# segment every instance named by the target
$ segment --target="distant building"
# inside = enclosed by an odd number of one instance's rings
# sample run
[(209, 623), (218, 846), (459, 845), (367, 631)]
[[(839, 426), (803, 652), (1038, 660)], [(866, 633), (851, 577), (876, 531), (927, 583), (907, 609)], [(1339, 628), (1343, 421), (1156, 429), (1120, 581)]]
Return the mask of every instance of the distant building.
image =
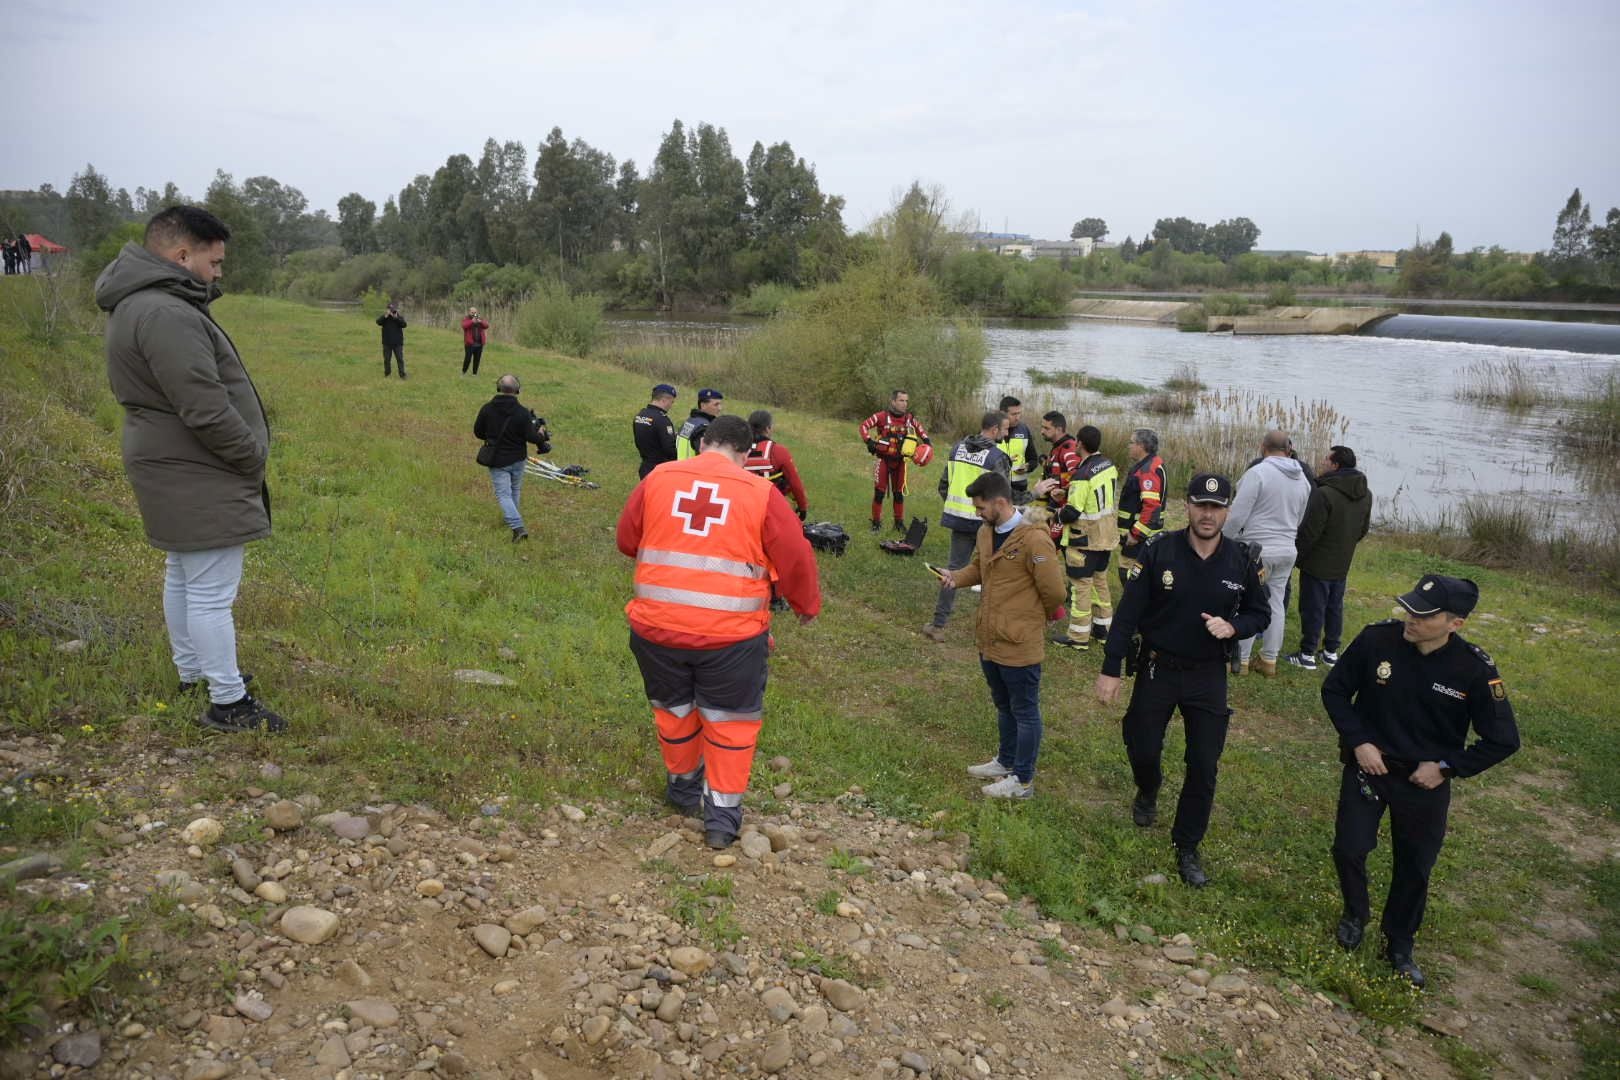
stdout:
[(1272, 259), (1296, 258), (1309, 262), (1326, 262), (1331, 260), (1329, 255), (1316, 253), (1305, 250), (1277, 250), (1257, 249), (1250, 253)]
[(1059, 241), (1037, 241), (1033, 243), (1034, 257), (1039, 258), (1070, 259), (1087, 257), (1097, 245), (1094, 239), (1088, 236), (1075, 239)]
[(1393, 250), (1361, 250), (1357, 251), (1342, 251), (1334, 253), (1334, 259), (1338, 262), (1348, 263), (1360, 258), (1364, 258), (1374, 263), (1379, 269), (1394, 270), (1397, 265), (1398, 252)]

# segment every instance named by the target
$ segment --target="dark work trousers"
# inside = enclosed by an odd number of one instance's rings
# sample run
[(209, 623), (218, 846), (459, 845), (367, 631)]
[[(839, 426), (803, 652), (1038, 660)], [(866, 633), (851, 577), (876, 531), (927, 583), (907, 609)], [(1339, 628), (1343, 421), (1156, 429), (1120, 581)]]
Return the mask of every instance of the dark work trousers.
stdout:
[(1309, 656), (1316, 652), (1319, 639), (1325, 652), (1336, 653), (1340, 650), (1343, 625), (1343, 602), (1346, 584), (1345, 579), (1320, 579), (1302, 570), (1300, 574), (1300, 606), (1301, 638), (1300, 653)]
[(1020, 783), (1028, 784), (1033, 780), (1043, 729), (1039, 705), (1039, 692), (1042, 669), (1040, 664), (1019, 667), (997, 664), (981, 656), (981, 665), (997, 714), (999, 738), (997, 760), (1005, 767), (1012, 769)]
[[(950, 544), (946, 568), (953, 571), (964, 568), (972, 561), (977, 533), (948, 530), (950, 535)], [(942, 585), (939, 590), (933, 617), (932, 624), (937, 627), (945, 626), (954, 608), (956, 590)]]
[(1392, 951), (1410, 952), (1425, 911), (1429, 878), (1445, 837), (1450, 795), (1449, 781), (1432, 790), (1419, 787), (1408, 779), (1415, 766), (1407, 763), (1397, 767), (1386, 759), (1391, 771), (1385, 776), (1364, 776), (1369, 790), (1379, 797), (1374, 802), (1361, 795), (1362, 774), (1355, 765), (1344, 766), (1339, 797), (1332, 857), (1338, 874), (1345, 912), (1366, 922), (1370, 917), (1366, 859), (1376, 846), (1380, 821), (1387, 805), (1390, 813), (1393, 866), (1392, 878), (1382, 914), (1382, 929)]
[(1196, 847), (1205, 835), (1213, 804), (1219, 759), (1224, 748), (1231, 713), (1227, 705), (1227, 669), (1225, 663), (1213, 662), (1170, 671), (1165, 663), (1144, 657), (1139, 666), (1123, 726), (1124, 742), (1137, 788), (1147, 797), (1156, 797), (1163, 778), (1161, 759), (1166, 730), (1174, 709), (1180, 709), (1184, 724), (1186, 773), (1171, 833), (1172, 842), (1178, 847)]
[(383, 347), (384, 369), (385, 378), (391, 374), (391, 361), (397, 361), (400, 376), (403, 380), (406, 376), (406, 371), (402, 345), (385, 345)]
[(656, 644), (632, 632), (629, 646), (638, 663), (652, 709), (667, 773), (666, 795), (671, 803), (684, 808), (702, 804), (706, 829), (736, 836), (741, 829), (743, 795), (746, 791), (760, 726), (766, 685), (769, 633), (715, 649), (684, 649)]
[(470, 366), (471, 374), (477, 375), (483, 349), (482, 345), (465, 344), (464, 349), (464, 356), (462, 373), (467, 374)]

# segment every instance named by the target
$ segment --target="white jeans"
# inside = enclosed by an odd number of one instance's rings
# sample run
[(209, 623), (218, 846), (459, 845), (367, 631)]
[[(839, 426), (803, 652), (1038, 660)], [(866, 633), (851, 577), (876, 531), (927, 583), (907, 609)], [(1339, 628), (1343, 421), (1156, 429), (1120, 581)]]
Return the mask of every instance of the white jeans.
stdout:
[[(1271, 619), (1261, 638), (1261, 655), (1264, 660), (1273, 661), (1277, 659), (1284, 640), (1286, 618), (1285, 593), (1297, 556), (1294, 552), (1282, 557), (1267, 556), (1262, 551), (1261, 562), (1267, 576), (1263, 587), (1268, 597)], [(1255, 638), (1243, 639), (1239, 647), (1241, 660), (1249, 661)]]
[(242, 575), (245, 547), (241, 545), (219, 549), (167, 553), (164, 595), (164, 609), (174, 662), (182, 682), (207, 681), (211, 702), (224, 705), (240, 700), (246, 691), (237, 666), (235, 635), (232, 609)]

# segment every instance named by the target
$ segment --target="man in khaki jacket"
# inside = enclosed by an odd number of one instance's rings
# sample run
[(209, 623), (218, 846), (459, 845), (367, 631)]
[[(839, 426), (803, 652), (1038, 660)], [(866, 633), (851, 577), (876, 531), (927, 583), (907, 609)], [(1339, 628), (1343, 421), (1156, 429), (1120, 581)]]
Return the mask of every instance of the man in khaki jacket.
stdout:
[(988, 797), (1021, 799), (1033, 796), (1033, 779), (1043, 728), (1038, 700), (1048, 621), (1061, 616), (1066, 587), (1062, 563), (1047, 528), (1025, 522), (1023, 513), (1013, 506), (1011, 484), (1006, 476), (991, 472), (976, 478), (966, 489), (983, 524), (977, 534), (973, 560), (960, 570), (940, 572), (944, 586), (957, 589), (982, 585), (975, 635), (982, 667), (998, 717), (999, 747), (996, 757), (967, 769), (972, 777), (994, 781), (981, 788)]

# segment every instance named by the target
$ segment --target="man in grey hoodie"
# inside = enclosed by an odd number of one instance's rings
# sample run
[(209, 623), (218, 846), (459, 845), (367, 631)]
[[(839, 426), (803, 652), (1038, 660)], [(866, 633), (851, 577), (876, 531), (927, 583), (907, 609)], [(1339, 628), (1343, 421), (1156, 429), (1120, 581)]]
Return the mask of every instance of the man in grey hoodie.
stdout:
[(208, 728), (228, 732), (284, 730), (287, 722), (246, 693), (248, 679), (238, 670), (232, 607), (241, 581), (245, 544), (271, 535), (270, 508), (264, 473), (270, 437), (263, 406), (234, 346), (210, 313), (230, 231), (217, 217), (199, 208), (179, 205), (160, 212), (148, 223), (142, 245), (127, 243), (96, 280), (96, 301), (108, 314), (106, 349), (109, 383), (124, 412), (122, 454), (150, 544), (166, 552), (164, 611), (182, 695), (207, 685), (211, 705), (198, 721)]
[[(1231, 539), (1259, 544), (1271, 619), (1263, 634), (1260, 656), (1253, 666), (1263, 676), (1274, 677), (1285, 630), (1285, 592), (1296, 558), (1296, 535), (1310, 496), (1311, 486), (1299, 462), (1288, 455), (1289, 437), (1285, 432), (1274, 430), (1267, 432), (1261, 443), (1261, 460), (1242, 475), (1223, 533)], [(1254, 639), (1249, 637), (1239, 644), (1239, 653), (1245, 669), (1249, 666)]]

